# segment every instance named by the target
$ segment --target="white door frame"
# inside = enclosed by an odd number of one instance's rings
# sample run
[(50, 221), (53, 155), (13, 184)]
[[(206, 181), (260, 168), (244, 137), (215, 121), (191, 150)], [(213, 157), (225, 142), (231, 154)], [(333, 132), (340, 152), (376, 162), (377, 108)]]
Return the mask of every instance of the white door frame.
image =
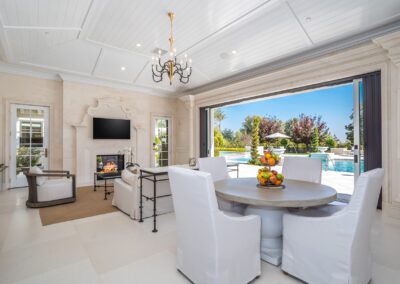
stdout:
[(43, 148), (47, 149), (47, 153), (45, 161), (44, 168), (47, 169), (49, 162), (49, 114), (50, 110), (49, 106), (44, 106), (24, 104), (14, 103), (10, 103), (10, 124), (9, 141), (10, 145), (9, 164), (9, 169), (8, 173), (9, 181), (9, 188), (18, 187), (23, 187), (27, 186), (27, 181), (25, 177), (21, 177), (19, 178), (15, 175), (16, 171), (16, 150), (17, 146), (15, 142), (16, 136), (16, 112), (18, 108), (31, 109), (39, 110), (43, 110), (44, 116), (44, 127)]
[(155, 152), (153, 149), (153, 144), (155, 137), (155, 122), (157, 119), (168, 120), (168, 165), (171, 165), (172, 159), (172, 140), (173, 134), (172, 136), (173, 130), (173, 120), (171, 116), (166, 115), (162, 115), (152, 114), (151, 117), (151, 162), (151, 167), (155, 167), (155, 163), (154, 156)]
[(353, 136), (354, 142), (353, 140), (354, 162), (354, 190), (357, 181), (360, 174), (361, 167), (360, 162), (361, 160), (360, 143), (361, 142), (360, 135), (361, 134), (360, 129), (360, 85), (363, 81), (360, 79), (354, 79), (353, 82), (353, 99), (354, 103), (353, 116)]

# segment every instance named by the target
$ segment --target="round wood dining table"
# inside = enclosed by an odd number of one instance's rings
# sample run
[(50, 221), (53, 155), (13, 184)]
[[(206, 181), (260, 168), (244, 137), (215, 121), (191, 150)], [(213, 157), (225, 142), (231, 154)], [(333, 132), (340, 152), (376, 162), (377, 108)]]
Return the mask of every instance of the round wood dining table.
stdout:
[(335, 189), (329, 186), (315, 183), (285, 179), (284, 183), (285, 189), (261, 188), (257, 186), (258, 182), (256, 178), (243, 178), (233, 179), (233, 178), (216, 182), (215, 185), (216, 194), (223, 199), (248, 205), (245, 211), (245, 215), (259, 215), (261, 218), (261, 258), (269, 263), (280, 266), (282, 258), (282, 246), (283, 214), (290, 208), (304, 208), (324, 205), (336, 200), (337, 193)]

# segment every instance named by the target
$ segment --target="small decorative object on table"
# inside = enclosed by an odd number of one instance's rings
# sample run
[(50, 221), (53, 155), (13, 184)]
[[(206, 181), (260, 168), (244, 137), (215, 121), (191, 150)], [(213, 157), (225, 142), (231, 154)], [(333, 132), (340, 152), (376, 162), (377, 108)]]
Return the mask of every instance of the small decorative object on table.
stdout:
[(259, 182), (258, 187), (263, 188), (268, 188), (283, 189), (286, 187), (282, 183), (284, 179), (284, 176), (276, 171), (271, 169), (271, 167), (279, 163), (280, 159), (280, 156), (270, 151), (265, 151), (263, 156), (260, 159), (261, 164), (265, 167), (259, 169), (258, 173), (257, 178)]

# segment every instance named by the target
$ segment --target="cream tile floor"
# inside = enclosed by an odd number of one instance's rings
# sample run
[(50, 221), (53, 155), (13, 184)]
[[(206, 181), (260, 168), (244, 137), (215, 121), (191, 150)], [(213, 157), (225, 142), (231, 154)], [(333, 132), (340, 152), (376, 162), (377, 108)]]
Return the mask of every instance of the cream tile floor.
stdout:
[[(155, 234), (151, 233), (152, 221), (148, 220), (142, 224), (132, 221), (125, 214), (118, 212), (42, 227), (37, 209), (26, 209), (25, 204), (27, 193), (26, 188), (0, 192), (0, 283), (75, 283), (133, 283), (138, 284), (157, 283), (189, 283), (175, 268), (175, 235), (176, 225), (173, 213), (159, 217), (159, 232)], [(371, 237), (374, 258), (373, 277), (372, 283), (377, 284), (399, 283), (400, 275), (400, 221), (384, 218), (377, 212)], [(262, 276), (252, 283), (264, 283), (279, 284), (300, 282), (282, 273), (279, 268), (262, 262)]]

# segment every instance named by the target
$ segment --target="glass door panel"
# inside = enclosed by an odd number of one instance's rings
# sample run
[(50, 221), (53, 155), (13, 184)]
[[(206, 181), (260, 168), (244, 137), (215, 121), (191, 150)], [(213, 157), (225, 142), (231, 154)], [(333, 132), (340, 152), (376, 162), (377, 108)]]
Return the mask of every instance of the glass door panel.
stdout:
[(364, 122), (363, 124), (364, 118), (363, 100), (362, 79), (357, 79), (353, 81), (354, 93), (354, 112), (353, 116), (354, 134), (353, 154), (354, 156), (354, 183), (356, 183), (359, 176), (364, 170)]
[(19, 187), (27, 185), (26, 179), (23, 172), (34, 166), (38, 166), (43, 169), (47, 169), (48, 165), (47, 149), (48, 145), (48, 107), (44, 107), (12, 104), (11, 107), (11, 147), (10, 180), (10, 187)]
[(153, 134), (152, 138), (153, 142), (152, 161), (152, 166), (157, 167), (169, 166), (170, 148), (170, 118), (156, 117), (153, 120)]

